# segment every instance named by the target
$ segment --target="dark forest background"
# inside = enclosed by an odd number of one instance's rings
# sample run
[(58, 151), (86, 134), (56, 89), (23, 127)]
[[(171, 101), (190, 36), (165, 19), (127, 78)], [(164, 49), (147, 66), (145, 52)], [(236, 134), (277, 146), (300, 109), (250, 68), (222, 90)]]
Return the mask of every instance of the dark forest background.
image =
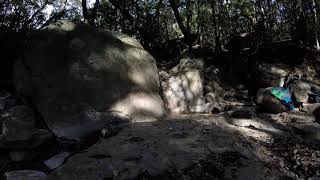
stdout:
[(168, 62), (184, 53), (199, 54), (204, 57), (219, 57), (226, 53), (232, 54), (255, 53), (262, 44), (273, 42), (294, 42), (298, 47), (314, 50), (319, 48), (319, 42), (318, 38), (320, 30), (318, 20), (320, 9), (320, 0), (96, 0), (92, 1), (84, 0), (0, 0), (0, 38), (2, 55), (1, 62), (1, 80), (10, 73), (10, 68), (15, 59), (20, 55), (26, 40), (28, 32), (35, 29), (43, 29), (49, 24), (59, 19), (66, 19), (76, 22), (83, 22), (94, 26), (122, 32), (138, 39), (144, 47), (160, 62)]

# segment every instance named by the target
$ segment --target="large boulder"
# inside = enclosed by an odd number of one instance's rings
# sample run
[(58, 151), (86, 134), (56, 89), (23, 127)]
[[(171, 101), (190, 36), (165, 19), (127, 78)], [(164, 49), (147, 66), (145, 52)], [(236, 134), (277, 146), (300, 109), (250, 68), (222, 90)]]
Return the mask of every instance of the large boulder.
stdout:
[(99, 29), (85, 25), (77, 25), (67, 21), (58, 21), (43, 31), (38, 31), (31, 33), (25, 53), (24, 58), (16, 63), (14, 71), (14, 83), (18, 92), (29, 97), (43, 117), (46, 123), (56, 136), (71, 139), (77, 139), (101, 128), (107, 123), (120, 116), (128, 119), (143, 118), (149, 118), (156, 119), (162, 117), (165, 113), (165, 109), (159, 94), (159, 79), (155, 59), (134, 39), (120, 33)]

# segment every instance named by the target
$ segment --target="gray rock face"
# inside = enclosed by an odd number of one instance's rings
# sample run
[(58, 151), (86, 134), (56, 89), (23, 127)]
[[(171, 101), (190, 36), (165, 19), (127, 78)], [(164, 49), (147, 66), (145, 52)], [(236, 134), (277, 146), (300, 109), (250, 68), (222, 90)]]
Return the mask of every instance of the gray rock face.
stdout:
[(276, 64), (260, 63), (259, 65), (258, 63), (257, 73), (257, 77), (254, 78), (259, 82), (260, 87), (281, 87), (284, 85), (286, 76), (289, 74), (288, 70), (280, 65)]
[(105, 30), (96, 29), (85, 25), (76, 25), (67, 21), (60, 21), (50, 26), (44, 31), (40, 31), (32, 33), (25, 55), (25, 59), (16, 63), (14, 73), (15, 87), (22, 94), (29, 97), (36, 106), (37, 110), (41, 113), (47, 125), (57, 136), (72, 139), (76, 139), (101, 128), (107, 123), (118, 117), (109, 115), (111, 111), (114, 114), (130, 118), (141, 117), (148, 117), (157, 118), (162, 117), (165, 113), (163, 103), (159, 95), (159, 82), (156, 64), (154, 59), (149, 53), (145, 51), (137, 41), (129, 37), (122, 34)]
[(198, 70), (193, 70), (191, 71), (181, 72), (175, 76), (169, 78), (167, 83), (163, 86), (164, 92), (164, 97), (167, 107), (173, 112), (196, 112), (200, 111), (200, 109), (203, 103), (203, 91), (201, 78)]
[(265, 88), (259, 89), (257, 93), (256, 102), (260, 107), (261, 111), (271, 113), (280, 113), (288, 110), (287, 107), (284, 106), (279, 99), (278, 99), (271, 94), (272, 87), (268, 87), (270, 88)]
[(213, 109), (216, 103), (209, 100), (217, 99), (211, 95), (211, 94), (207, 96), (211, 98), (204, 97), (203, 86), (203, 81), (201, 75), (203, 71), (204, 66), (204, 62), (200, 59), (182, 59), (179, 64), (170, 70), (170, 74), (165, 72), (164, 71), (160, 72), (161, 80), (161, 84), (163, 93), (163, 97), (167, 108), (170, 112), (175, 113), (188, 113), (192, 112), (203, 113), (210, 113)]

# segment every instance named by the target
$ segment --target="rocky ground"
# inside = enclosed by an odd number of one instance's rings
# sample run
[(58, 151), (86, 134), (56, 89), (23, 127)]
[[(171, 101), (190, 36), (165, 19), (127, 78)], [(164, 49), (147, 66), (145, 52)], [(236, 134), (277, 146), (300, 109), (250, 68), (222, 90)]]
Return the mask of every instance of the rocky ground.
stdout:
[[(196, 115), (180, 115), (156, 122), (127, 124), (119, 126), (107, 127), (104, 131), (110, 134), (106, 136), (101, 136), (96, 144), (86, 149), (74, 152), (75, 154), (69, 158), (63, 166), (49, 175), (48, 179), (173, 179), (305, 179), (312, 178), (316, 179), (320, 172), (319, 124), (314, 122), (314, 118), (305, 115), (284, 113), (275, 115), (267, 114), (256, 114), (246, 108), (230, 114), (210, 115), (206, 114)], [(58, 151), (58, 146), (51, 145), (52, 150), (47, 146), (40, 151), (34, 150), (30, 153), (35, 156), (32, 161), (24, 160), (18, 163), (8, 159), (8, 152), (2, 154), (2, 172), (17, 169), (31, 169), (44, 171), (49, 173), (50, 169), (44, 166), (43, 161), (53, 155)]]
[(289, 114), (274, 115), (263, 114), (253, 118), (236, 118), (226, 115), (204, 115), (182, 115), (158, 122), (148, 123), (138, 123), (125, 127), (115, 136), (108, 138), (101, 138), (98, 143), (86, 150), (70, 158), (64, 166), (49, 176), (49, 179), (138, 179), (263, 179), (301, 179), (316, 178), (319, 172), (320, 153), (316, 134), (309, 134), (309, 128), (315, 128), (319, 130), (319, 125), (314, 122), (294, 124), (293, 119)]
[[(25, 147), (19, 148), (3, 149), (1, 155), (1, 173), (24, 169), (41, 171), (48, 174), (47, 179), (152, 179), (316, 179), (320, 178), (320, 125), (313, 115), (301, 112), (272, 114), (261, 113), (256, 106), (247, 101), (233, 101), (232, 108), (217, 114), (190, 114), (172, 115), (160, 121), (156, 121), (115, 124), (107, 126), (90, 142), (84, 142), (77, 144), (78, 148), (71, 142), (55, 139), (49, 140), (44, 144), (32, 149)], [(64, 165), (54, 171), (45, 165), (44, 161), (63, 151), (72, 153), (67, 159)]]

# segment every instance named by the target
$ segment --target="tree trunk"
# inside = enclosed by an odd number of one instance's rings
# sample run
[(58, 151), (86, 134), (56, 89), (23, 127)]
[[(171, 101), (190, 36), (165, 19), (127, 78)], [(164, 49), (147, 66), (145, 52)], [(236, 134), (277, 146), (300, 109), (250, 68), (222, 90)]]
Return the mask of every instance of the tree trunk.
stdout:
[(109, 1), (115, 8), (119, 10), (123, 17), (130, 21), (131, 25), (132, 24), (134, 23), (134, 19), (132, 15), (127, 11), (123, 8), (123, 7), (119, 2), (119, 0), (109, 0)]
[(197, 0), (197, 33), (196, 31), (197, 43), (199, 43), (201, 46), (201, 29), (203, 22), (202, 24), (201, 15), (201, 2), (202, 2), (201, 0)]
[(191, 23), (193, 10), (192, 9), (192, 4), (191, 0), (187, 0), (186, 8), (187, 12), (187, 23), (186, 21), (187, 25), (187, 31), (190, 32), (191, 32)]
[(257, 9), (258, 21), (260, 21), (261, 25), (264, 26), (265, 26), (265, 16), (264, 11), (265, 11), (263, 7), (263, 5), (261, 1), (262, 0), (257, 0)]
[(23, 31), (26, 31), (28, 26), (38, 14), (42, 12), (43, 8), (44, 10), (45, 8), (49, 3), (49, 0), (46, 0), (42, 6), (26, 21), (25, 22), (22, 27), (21, 30), (21, 31), (25, 32)]
[(190, 38), (190, 33), (186, 28), (183, 23), (183, 22), (182, 18), (178, 10), (177, 3), (176, 5), (176, 0), (169, 0), (170, 4), (171, 7), (173, 11), (177, 22), (179, 27), (183, 34), (187, 44), (190, 47), (188, 48), (192, 48), (192, 44)]
[[(120, 12), (124, 19), (128, 20), (131, 24), (132, 27), (138, 31), (140, 36), (143, 37), (143, 40), (147, 40), (151, 38), (152, 36), (151, 32), (142, 25), (141, 22), (135, 22), (135, 19), (124, 6), (124, 4), (120, 4), (122, 3), (118, 1), (120, 0), (109, 0), (110, 3)], [(123, 20), (123, 23), (121, 23), (122, 29), (125, 30), (126, 26)], [(143, 19), (147, 17), (145, 17), (140, 17), (140, 19)], [(144, 42), (143, 44), (145, 44)]]
[(315, 29), (315, 34), (316, 46), (317, 50), (320, 50), (320, 48), (318, 36), (318, 28), (317, 30), (318, 26), (318, 22), (317, 13), (316, 7), (315, 0), (312, 0), (313, 7), (314, 19), (316, 28)]
[(215, 47), (214, 54), (216, 55), (220, 55), (222, 50), (221, 46), (220, 37), (218, 30), (216, 15), (215, 7), (216, 8), (215, 0), (211, 0), (212, 17), (213, 24), (214, 28), (215, 42)]
[(82, 9), (83, 17), (85, 21), (85, 22), (89, 22), (89, 18), (90, 20), (88, 11), (87, 6), (87, 0), (82, 0)]
[[(126, 33), (127, 29), (126, 27), (125, 20), (128, 20), (133, 27), (134, 25), (136, 29), (137, 28), (139, 32), (140, 30), (140, 26), (136, 23), (135, 25), (134, 17), (129, 13), (130, 12), (126, 10), (125, 5), (124, 3), (119, 2), (119, 0), (109, 0), (109, 1), (121, 14), (124, 19), (124, 20), (121, 21), (120, 24), (123, 32)], [(142, 35), (141, 32), (140, 35)]]
[(5, 24), (5, 20), (8, 12), (8, 8), (10, 4), (10, 1), (6, 1), (2, 2), (2, 4), (4, 8), (4, 12), (1, 18), (0, 17), (1, 21), (1, 25), (3, 26)]
[(95, 25), (95, 21), (97, 17), (97, 13), (100, 3), (100, 1), (98, 0), (96, 0), (92, 13), (90, 18), (90, 22), (89, 23), (94, 26)]

